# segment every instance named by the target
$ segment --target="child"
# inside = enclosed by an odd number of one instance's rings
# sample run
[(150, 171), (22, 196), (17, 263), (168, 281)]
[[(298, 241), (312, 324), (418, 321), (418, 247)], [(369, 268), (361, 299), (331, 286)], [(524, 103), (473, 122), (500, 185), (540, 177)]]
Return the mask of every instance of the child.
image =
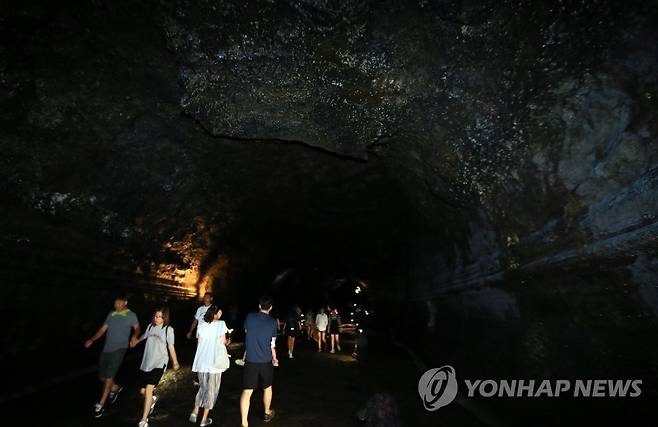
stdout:
[(163, 374), (166, 369), (170, 355), (173, 362), (173, 369), (178, 370), (180, 366), (177, 357), (174, 345), (174, 330), (169, 325), (169, 309), (166, 307), (161, 307), (155, 310), (152, 322), (147, 328), (144, 334), (138, 339), (131, 340), (131, 347), (135, 347), (140, 342), (146, 340), (145, 348), (139, 375), (140, 392), (144, 397), (144, 402), (142, 418), (138, 425), (140, 427), (148, 427), (148, 417), (154, 409), (157, 398), (153, 393), (155, 388), (159, 383)]

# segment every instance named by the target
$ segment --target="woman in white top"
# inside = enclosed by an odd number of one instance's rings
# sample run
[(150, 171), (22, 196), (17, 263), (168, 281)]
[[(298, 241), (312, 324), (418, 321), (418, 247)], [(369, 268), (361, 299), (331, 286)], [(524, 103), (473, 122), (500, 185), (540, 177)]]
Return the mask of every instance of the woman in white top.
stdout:
[(318, 332), (318, 352), (321, 352), (323, 346), (326, 346), (326, 332), (328, 324), (328, 317), (325, 313), (324, 308), (320, 308), (319, 312), (316, 317), (315, 321)]
[(194, 408), (189, 418), (190, 421), (196, 423), (200, 407), (204, 409), (200, 425), (202, 427), (212, 424), (212, 419), (208, 417), (209, 411), (214, 407), (219, 391), (221, 383), (221, 373), (225, 370), (215, 368), (215, 358), (218, 345), (225, 345), (226, 339), (227, 327), (224, 321), (219, 320), (223, 312), (216, 305), (212, 305), (208, 309), (203, 319), (197, 329), (197, 348), (192, 368), (192, 372), (198, 372), (199, 390), (196, 396)]

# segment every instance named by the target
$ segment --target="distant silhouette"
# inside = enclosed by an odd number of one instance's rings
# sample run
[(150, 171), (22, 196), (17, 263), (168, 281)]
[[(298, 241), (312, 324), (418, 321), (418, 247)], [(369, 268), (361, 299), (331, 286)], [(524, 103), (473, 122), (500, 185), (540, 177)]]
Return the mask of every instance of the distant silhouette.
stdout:
[(357, 415), (360, 421), (364, 422), (366, 427), (400, 427), (401, 425), (397, 403), (393, 397), (387, 393), (377, 393), (368, 399), (364, 408), (359, 411)]

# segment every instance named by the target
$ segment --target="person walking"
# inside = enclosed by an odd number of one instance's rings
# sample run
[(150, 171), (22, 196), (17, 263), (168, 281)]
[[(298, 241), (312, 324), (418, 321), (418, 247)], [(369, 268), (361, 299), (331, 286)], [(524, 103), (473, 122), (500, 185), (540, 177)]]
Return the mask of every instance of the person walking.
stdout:
[(315, 320), (315, 323), (318, 330), (318, 352), (322, 351), (323, 347), (326, 347), (326, 333), (328, 325), (328, 317), (325, 313), (325, 308), (320, 308)]
[(128, 297), (123, 294), (116, 297), (114, 303), (114, 310), (109, 313), (102, 325), (92, 337), (84, 342), (84, 347), (88, 349), (99, 339), (106, 334), (104, 346), (99, 359), (99, 376), (103, 386), (100, 399), (93, 407), (93, 416), (97, 418), (102, 417), (107, 401), (111, 404), (115, 402), (123, 388), (113, 381), (122, 363), (129, 345), (130, 332), (133, 331), (133, 339), (137, 338), (141, 332), (137, 316), (128, 307)]
[(313, 338), (313, 334), (315, 326), (315, 314), (311, 308), (310, 307), (307, 311), (305, 319), (306, 319), (306, 332), (307, 340), (311, 340)]
[(300, 334), (301, 326), (301, 320), (300, 316), (301, 310), (296, 304), (288, 313), (284, 325), (284, 330), (287, 337), (288, 352), (288, 356), (291, 360), (293, 357), (296, 337)]
[(224, 321), (220, 319), (222, 312), (216, 305), (211, 305), (207, 310), (197, 330), (198, 342), (192, 370), (198, 374), (199, 389), (196, 395), (194, 407), (189, 417), (190, 422), (196, 423), (201, 407), (203, 411), (200, 426), (203, 427), (212, 424), (213, 420), (208, 417), (209, 411), (213, 409), (220, 389), (222, 372), (227, 369), (216, 368), (217, 346), (225, 346), (227, 327)]
[(173, 363), (173, 369), (177, 371), (180, 367), (174, 345), (175, 340), (174, 329), (169, 325), (170, 315), (168, 307), (159, 307), (154, 312), (152, 322), (140, 338), (131, 340), (131, 349), (141, 342), (146, 341), (139, 374), (140, 394), (144, 396), (143, 412), (138, 427), (148, 427), (148, 418), (153, 411), (157, 400), (154, 390), (159, 383), (167, 367), (170, 356)]
[(330, 353), (335, 353), (336, 349), (341, 352), (340, 341), (340, 336), (341, 318), (338, 312), (337, 308), (334, 307), (329, 317), (329, 330), (331, 346), (331, 350)]
[(209, 307), (213, 304), (214, 298), (213, 294), (209, 292), (205, 292), (203, 299), (203, 304), (196, 310), (193, 321), (189, 330), (186, 336), (189, 339), (191, 339), (194, 331), (198, 324), (203, 323), (204, 316)]
[(84, 342), (84, 347), (88, 349), (98, 340), (107, 333), (101, 354), (98, 363), (99, 376), (103, 386), (100, 399), (94, 406), (93, 417), (100, 418), (105, 411), (105, 405), (108, 401), (113, 404), (124, 388), (113, 381), (120, 367), (129, 345), (130, 332), (133, 331), (133, 338), (139, 337), (140, 330), (137, 315), (128, 309), (128, 296), (120, 295), (114, 299), (114, 310), (109, 313), (102, 325), (91, 338)]
[(243, 373), (243, 389), (240, 399), (241, 422), (243, 427), (247, 427), (250, 402), (253, 391), (260, 386), (263, 390), (264, 416), (264, 421), (269, 422), (275, 417), (275, 411), (271, 409), (271, 405), (273, 394), (272, 386), (274, 366), (272, 357), (277, 335), (277, 323), (269, 314), (272, 309), (272, 301), (270, 297), (264, 296), (259, 299), (259, 311), (248, 315), (245, 321), (244, 327), (246, 335), (245, 341), (246, 353), (246, 360)]

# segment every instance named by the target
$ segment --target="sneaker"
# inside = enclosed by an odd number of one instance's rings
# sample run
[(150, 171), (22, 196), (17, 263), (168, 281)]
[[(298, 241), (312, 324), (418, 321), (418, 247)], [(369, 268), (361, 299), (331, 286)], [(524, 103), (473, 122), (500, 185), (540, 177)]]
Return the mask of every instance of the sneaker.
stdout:
[(293, 356), (292, 352), (290, 352), (289, 351), (288, 356), (291, 360), (293, 357)]
[(334, 354), (335, 352), (335, 350), (333, 349), (329, 351), (331, 352), (329, 353)]
[(272, 420), (275, 416), (275, 411), (273, 410), (271, 410), (270, 413), (265, 413), (264, 420), (265, 423), (272, 421)]
[(202, 421), (200, 424), (201, 427), (204, 427), (212, 424), (213, 422), (212, 418), (207, 418), (207, 420), (206, 421)]
[(190, 422), (195, 423), (197, 422), (197, 414), (193, 413), (191, 413), (188, 419)]
[(149, 426), (148, 421), (143, 421), (143, 420), (138, 423), (138, 427), (147, 427)]
[(103, 415), (104, 411), (104, 407), (97, 403), (94, 407), (94, 411), (93, 413), (95, 418), (99, 418)]
[(341, 349), (340, 345), (338, 345), (336, 346), (337, 350), (337, 351), (341, 351)]
[(149, 415), (151, 415), (153, 413), (156, 403), (158, 399), (159, 398), (155, 395), (153, 395), (153, 401), (150, 407), (150, 410)]
[(236, 359), (235, 362), (236, 365), (240, 366), (244, 366), (245, 362), (243, 359)]
[(119, 394), (123, 389), (123, 387), (119, 386), (117, 390), (112, 392), (112, 390), (110, 393), (108, 399), (110, 404), (111, 404), (115, 403), (117, 399)]

